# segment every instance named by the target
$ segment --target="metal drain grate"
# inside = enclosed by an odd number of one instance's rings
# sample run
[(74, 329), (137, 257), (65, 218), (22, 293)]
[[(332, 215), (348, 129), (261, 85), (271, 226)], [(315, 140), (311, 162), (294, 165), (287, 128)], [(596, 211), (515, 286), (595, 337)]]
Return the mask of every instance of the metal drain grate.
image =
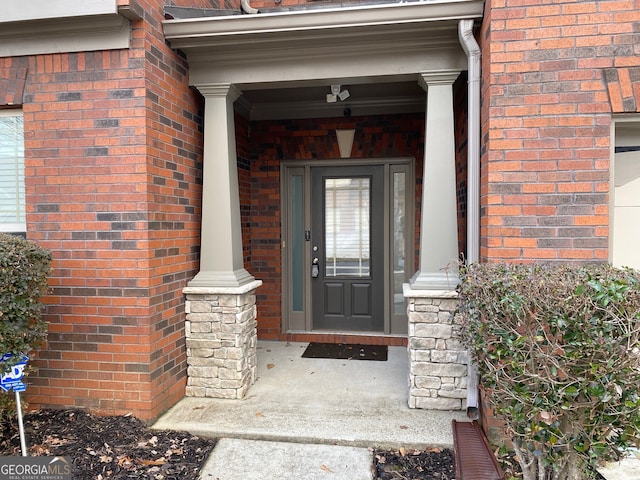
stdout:
[(504, 480), (504, 474), (498, 462), (490, 448), (484, 433), (476, 421), (470, 422), (460, 422), (453, 420), (452, 422), (457, 480)]

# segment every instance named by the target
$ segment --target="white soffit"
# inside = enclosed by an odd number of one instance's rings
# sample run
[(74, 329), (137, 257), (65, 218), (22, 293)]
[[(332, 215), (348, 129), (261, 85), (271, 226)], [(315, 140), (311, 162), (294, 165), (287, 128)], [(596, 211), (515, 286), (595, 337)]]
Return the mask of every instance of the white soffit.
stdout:
[(224, 82), (248, 85), (259, 83), (295, 81), (310, 81), (321, 78), (362, 77), (408, 75), (427, 69), (431, 70), (466, 69), (466, 58), (459, 44), (457, 31), (459, 19), (481, 19), (483, 12), (483, 0), (460, 0), (444, 1), (437, 0), (334, 8), (274, 12), (245, 15), (167, 20), (163, 22), (165, 37), (173, 48), (183, 50), (189, 59), (191, 84), (197, 86), (209, 83)]

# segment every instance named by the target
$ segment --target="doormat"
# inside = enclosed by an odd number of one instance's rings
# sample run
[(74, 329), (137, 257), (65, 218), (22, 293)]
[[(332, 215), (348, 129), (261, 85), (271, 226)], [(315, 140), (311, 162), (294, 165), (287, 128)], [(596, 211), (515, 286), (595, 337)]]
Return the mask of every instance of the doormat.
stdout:
[(311, 342), (301, 356), (307, 358), (343, 359), (356, 360), (387, 361), (388, 347), (385, 345), (367, 345), (335, 343), (327, 343)]

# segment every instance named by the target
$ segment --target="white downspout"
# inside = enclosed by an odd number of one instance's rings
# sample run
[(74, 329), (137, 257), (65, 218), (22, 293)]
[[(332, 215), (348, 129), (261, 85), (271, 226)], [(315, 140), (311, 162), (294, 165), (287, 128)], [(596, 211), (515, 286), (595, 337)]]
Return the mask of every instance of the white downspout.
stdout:
[[(468, 167), (467, 190), (467, 247), (466, 262), (474, 263), (479, 261), (479, 243), (480, 235), (479, 231), (480, 217), (480, 61), (481, 51), (473, 33), (474, 20), (459, 20), (459, 40), (468, 58)], [(467, 390), (467, 411), (469, 416), (476, 417), (478, 412), (478, 375), (476, 366), (469, 360), (468, 367)]]
[(248, 14), (255, 14), (259, 13), (259, 9), (254, 8), (249, 4), (249, 0), (241, 0), (241, 7), (242, 11)]

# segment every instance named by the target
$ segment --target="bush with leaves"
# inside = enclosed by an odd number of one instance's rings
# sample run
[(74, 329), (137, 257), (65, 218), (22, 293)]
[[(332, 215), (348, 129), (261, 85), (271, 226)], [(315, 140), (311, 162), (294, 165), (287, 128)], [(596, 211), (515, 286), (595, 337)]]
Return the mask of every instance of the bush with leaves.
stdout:
[[(50, 271), (51, 253), (32, 242), (17, 236), (0, 233), (0, 357), (8, 353), (13, 355), (1, 365), (2, 373), (6, 373), (19, 360), (41, 344), (46, 335), (46, 324), (41, 318), (42, 306), (40, 299), (47, 290), (47, 281)], [(7, 413), (8, 395), (0, 395), (0, 418)]]
[(459, 313), (462, 319), (462, 337), (477, 364), (489, 405), (506, 426), (506, 434), (521, 466), (524, 480), (582, 480), (594, 477), (593, 467), (604, 460), (619, 459), (627, 447), (638, 444), (640, 431), (640, 272), (603, 265), (557, 265), (475, 264), (462, 269)]

